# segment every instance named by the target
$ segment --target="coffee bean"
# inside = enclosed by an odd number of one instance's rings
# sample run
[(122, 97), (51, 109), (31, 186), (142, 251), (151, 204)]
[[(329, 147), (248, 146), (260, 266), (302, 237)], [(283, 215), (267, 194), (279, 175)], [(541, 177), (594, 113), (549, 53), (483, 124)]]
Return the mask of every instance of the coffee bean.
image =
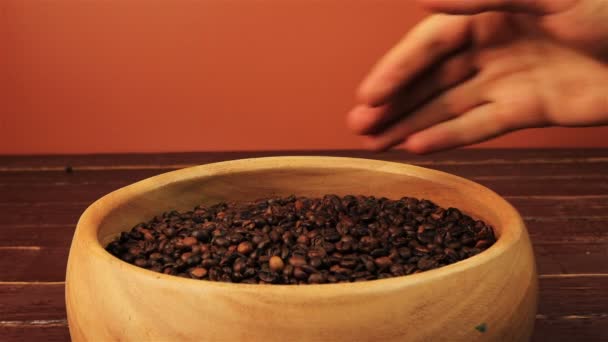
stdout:
[(294, 271), (294, 267), (291, 265), (286, 265), (283, 269), (283, 275), (287, 277), (291, 277), (292, 276)]
[(417, 266), (420, 270), (428, 270), (435, 267), (437, 265), (436, 261), (433, 260), (427, 257), (423, 257), (418, 261)]
[(389, 257), (383, 256), (385, 257), (380, 257), (375, 259), (374, 261), (376, 266), (382, 270), (388, 268), (392, 263), (391, 259)]
[(278, 256), (274, 256), (269, 259), (269, 266), (271, 270), (276, 272), (281, 271), (284, 267), (284, 263), (282, 259)]
[(269, 272), (262, 271), (260, 272), (259, 273), (259, 278), (266, 283), (272, 283), (276, 282), (278, 278), (276, 274)]
[(386, 256), (389, 254), (389, 250), (384, 248), (378, 248), (380, 249), (375, 249), (369, 254), (373, 257), (377, 257)]
[(296, 255), (293, 255), (289, 260), (289, 264), (295, 267), (301, 266), (307, 263), (305, 257)]
[(308, 278), (308, 274), (303, 270), (299, 267), (295, 267), (293, 271), (293, 275), (296, 279), (301, 280), (307, 279)]
[(193, 255), (192, 254), (191, 252), (185, 252), (187, 253), (183, 253), (180, 258), (181, 258), (181, 260), (185, 262), (189, 258)]
[(347, 256), (343, 258), (340, 261), (340, 266), (342, 266), (351, 269), (355, 267), (357, 265), (359, 260), (358, 260), (357, 256), (353, 256), (355, 255), (351, 256)]
[(120, 258), (124, 261), (131, 263), (135, 260), (135, 256), (133, 254), (129, 253), (125, 253), (121, 255)]
[(309, 265), (315, 268), (319, 268), (322, 266), (323, 262), (321, 258), (317, 257), (312, 257), (314, 258), (310, 258)]
[(139, 258), (134, 261), (134, 263), (135, 265), (141, 267), (145, 267), (149, 264), (148, 263), (146, 259)]
[(246, 267), (246, 261), (243, 259), (237, 259), (233, 264), (233, 271), (239, 274), (245, 271)]
[(186, 261), (187, 264), (192, 266), (193, 265), (199, 264), (201, 261), (201, 260), (200, 256), (196, 255), (191, 255)]
[(197, 243), (197, 239), (191, 236), (190, 236), (183, 239), (182, 242), (185, 246), (187, 246), (191, 247)]
[(353, 271), (349, 269), (341, 266), (339, 265), (334, 265), (330, 267), (330, 271), (339, 276), (343, 276), (350, 275), (352, 272)]
[(307, 254), (309, 258), (321, 258), (325, 257), (327, 253), (326, 250), (321, 247), (310, 248)]
[(302, 270), (308, 274), (314, 273), (317, 272), (317, 269), (310, 265), (306, 264), (305, 264), (300, 267)]
[(302, 245), (307, 246), (309, 244), (310, 240), (306, 235), (300, 235), (297, 239), (297, 243)]
[(106, 250), (126, 262), (158, 272), (188, 278), (251, 284), (314, 284), (362, 281), (414, 274), (459, 261), (481, 253), (496, 242), (492, 228), (483, 222), (465, 215), (456, 208), (443, 209), (429, 201), (406, 197), (396, 200), (366, 196), (345, 196), (327, 195), (320, 198), (294, 197), (274, 198), (244, 203), (220, 203), (210, 206), (199, 206), (190, 212), (166, 212), (145, 223), (138, 224), (107, 245)]
[(367, 271), (372, 272), (374, 272), (376, 269), (376, 265), (373, 258), (366, 256), (367, 257), (363, 258), (363, 263)]
[(198, 279), (205, 277), (207, 274), (207, 270), (204, 268), (195, 268), (190, 271), (190, 275), (195, 278), (200, 278)]
[(491, 245), (491, 242), (487, 240), (480, 240), (476, 242), (475, 247), (475, 248), (484, 249), (490, 246), (488, 245)]
[(229, 242), (226, 238), (220, 237), (216, 237), (218, 238), (215, 238), (213, 242), (214, 242), (215, 245), (223, 247), (226, 247), (230, 245), (230, 240)]
[(323, 274), (317, 273), (312, 273), (308, 278), (308, 282), (312, 284), (321, 284), (326, 282), (326, 280)]
[(149, 259), (153, 261), (157, 261), (162, 259), (163, 257), (164, 256), (160, 253), (156, 252), (149, 255)]
[(237, 248), (238, 253), (244, 254), (248, 254), (252, 252), (253, 250), (253, 245), (252, 243), (248, 241), (240, 242)]

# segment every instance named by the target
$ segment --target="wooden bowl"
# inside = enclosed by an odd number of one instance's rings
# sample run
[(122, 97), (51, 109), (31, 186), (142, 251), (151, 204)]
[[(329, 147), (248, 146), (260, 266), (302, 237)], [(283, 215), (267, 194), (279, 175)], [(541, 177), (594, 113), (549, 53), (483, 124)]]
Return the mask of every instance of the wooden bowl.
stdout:
[[(156, 176), (115, 191), (92, 204), (80, 218), (72, 243), (67, 270), (66, 299), (70, 333), (74, 341), (179, 341), (188, 340), (211, 341), (523, 341), (531, 337), (537, 305), (537, 278), (530, 240), (521, 217), (511, 205), (489, 189), (465, 179), (437, 171), (403, 164), (361, 159), (314, 157), (280, 157), (231, 161), (189, 168)], [(209, 204), (226, 200), (252, 200), (266, 196), (296, 195), (321, 196), (327, 193), (376, 195), (396, 199), (406, 196), (429, 199), (444, 207), (453, 206), (492, 225), (498, 236), (497, 243), (481, 254), (451, 265), (414, 275), (356, 283), (290, 286), (234, 284), (186, 279), (152, 272), (126, 263), (106, 252), (103, 247), (120, 232), (165, 211), (188, 210), (201, 203)]]

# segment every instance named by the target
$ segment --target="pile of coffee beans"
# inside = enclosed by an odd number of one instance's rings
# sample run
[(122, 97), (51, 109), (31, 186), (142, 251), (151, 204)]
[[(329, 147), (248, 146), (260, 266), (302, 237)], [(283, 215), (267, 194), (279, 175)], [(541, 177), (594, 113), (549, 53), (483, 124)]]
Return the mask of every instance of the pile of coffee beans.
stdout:
[(444, 209), (429, 201), (405, 197), (399, 200), (361, 196), (345, 196), (327, 195), (322, 198), (291, 197), (266, 199), (245, 203), (221, 203), (211, 206), (199, 206), (188, 212), (168, 212), (146, 223), (137, 224), (130, 232), (124, 232), (105, 248), (112, 254), (126, 262), (157, 272), (189, 278), (238, 283), (259, 284), (313, 284), (363, 281), (407, 275), (448, 265), (475, 255), (490, 247), (496, 241), (492, 228), (481, 221), (475, 220), (454, 208)]

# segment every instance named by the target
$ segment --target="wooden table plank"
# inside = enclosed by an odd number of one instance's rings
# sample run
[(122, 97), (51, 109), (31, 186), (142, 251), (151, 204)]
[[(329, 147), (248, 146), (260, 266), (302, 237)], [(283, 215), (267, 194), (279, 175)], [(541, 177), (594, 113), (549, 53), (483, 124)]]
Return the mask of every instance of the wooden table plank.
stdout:
[[(42, 203), (75, 202), (92, 202), (114, 190), (133, 183), (130, 179), (118, 179), (110, 183), (104, 183), (62, 184), (4, 184), (0, 186), (0, 203)], [(520, 178), (478, 179), (471, 177), (469, 178), (493, 190), (503, 196), (608, 196), (608, 177), (599, 176), (584, 180), (541, 178)]]
[[(24, 247), (0, 247), (0, 281), (61, 281), (65, 279), (65, 269), (69, 250), (69, 246), (57, 247), (22, 246)], [(608, 274), (608, 249), (606, 243), (543, 243), (533, 242), (537, 265), (539, 274), (543, 275), (593, 273)]]
[(44, 283), (4, 283), (0, 282), (0, 316), (2, 322), (21, 322), (66, 320), (66, 314), (65, 301), (64, 292), (65, 285), (63, 281), (60, 282)]
[(573, 342), (588, 341), (603, 342), (608, 341), (608, 317), (603, 314), (598, 316), (577, 317), (575, 316), (539, 318), (536, 321), (532, 342)]
[[(608, 276), (553, 276), (540, 278), (540, 299), (538, 314), (540, 319), (571, 316), (587, 316), (608, 314), (608, 309), (603, 305), (608, 299)], [(64, 296), (64, 282), (42, 283), (0, 283), (0, 317), (5, 321), (61, 320), (66, 318)]]
[[(540, 280), (540, 302), (535, 332), (533, 341), (563, 341), (596, 340), (608, 331), (608, 315), (604, 304), (608, 299), (608, 277), (582, 277), (544, 278)], [(0, 324), (0, 330), (9, 341), (18, 340), (25, 334), (32, 336), (46, 331), (58, 340), (67, 340), (67, 326), (61, 324), (66, 320), (65, 314), (64, 291), (63, 283), (49, 284), (0, 284), (0, 315), (4, 319)]]
[[(464, 176), (487, 186), (505, 196), (525, 217), (534, 246), (540, 274), (540, 304), (534, 341), (608, 340), (608, 262), (608, 155), (608, 149), (584, 150), (460, 150), (426, 156), (415, 156), (399, 151), (377, 154), (359, 151), (228, 153), (209, 153), (67, 156), (0, 156), (0, 299), (0, 335), (2, 340), (16, 341), (36, 339), (62, 341), (69, 340), (63, 300), (63, 281), (69, 245), (77, 219), (90, 202), (119, 187), (176, 168), (216, 161), (269, 155), (332, 155), (370, 158), (412, 163)], [(60, 283), (21, 283), (21, 281), (56, 281)], [(64, 172), (67, 165), (74, 166), (72, 173)]]
[(0, 336), (2, 336), (2, 341), (9, 342), (37, 341), (54, 342), (61, 342), (70, 341), (69, 331), (67, 326), (67, 322), (64, 321), (60, 322), (37, 322), (33, 325), (16, 325), (0, 326)]
[[(591, 318), (580, 318), (576, 317), (568, 318), (555, 318), (537, 319), (532, 342), (544, 342), (549, 341), (553, 342), (604, 341), (608, 339), (606, 332), (608, 329), (608, 319), (603, 316)], [(51, 323), (44, 325), (22, 326), (0, 326), (0, 334), (5, 342), (37, 341), (36, 340), (53, 342), (70, 341), (69, 331), (66, 323)]]
[(375, 153), (357, 150), (298, 151), (205, 152), (145, 154), (106, 154), (84, 155), (35, 155), (29, 156), (15, 155), (0, 156), (0, 166), (4, 168), (63, 168), (69, 165), (74, 167), (83, 166), (136, 165), (150, 165), (154, 166), (163, 165), (200, 164), (233, 159), (288, 155), (292, 156), (305, 155), (318, 155), (343, 156), (419, 163), (424, 164), (440, 161), (450, 161), (459, 164), (482, 161), (492, 161), (496, 163), (542, 163), (548, 161), (555, 163), (568, 162), (587, 162), (585, 163), (608, 161), (608, 149), (460, 149), (426, 155), (415, 155), (399, 150), (393, 150), (382, 153)]
[[(603, 222), (608, 222), (608, 195), (601, 195), (597, 196), (504, 196), (525, 218), (532, 222), (548, 223), (557, 219), (564, 221), (575, 220), (593, 220)], [(75, 225), (82, 213), (91, 202), (87, 201), (79, 202), (73, 202), (68, 197), (62, 202), (37, 202), (33, 203), (13, 202), (0, 202), (0, 212), (4, 213), (0, 217), (0, 227), (12, 225), (45, 227), (49, 225)], [(576, 226), (567, 233), (580, 233)], [(564, 228), (568, 228), (579, 222), (566, 223)], [(595, 228), (601, 228), (598, 224)]]
[(1, 247), (0, 252), (0, 282), (21, 282), (42, 281), (46, 282), (65, 281), (65, 272), (69, 252), (69, 248), (65, 247), (18, 247), (14, 248), (8, 247)]
[[(497, 164), (492, 161), (474, 161), (460, 164), (453, 161), (443, 161), (439, 160), (430, 162), (415, 162), (411, 164), (446, 172), (466, 177), (539, 177), (544, 176), (582, 178), (593, 176), (604, 175), (608, 169), (608, 161), (580, 163), (575, 161), (565, 163), (554, 163), (549, 160), (537, 163), (502, 162)], [(113, 180), (128, 177), (142, 179), (153, 175), (171, 171), (181, 168), (200, 165), (196, 164), (183, 163), (170, 165), (109, 165), (105, 166), (97, 165), (87, 165), (71, 168), (70, 172), (66, 172), (64, 167), (40, 168), (29, 167), (25, 168), (0, 168), (0, 184), (9, 184), (13, 182), (41, 183), (66, 182), (75, 182), (88, 181), (92, 179), (103, 181), (108, 179)], [(408, 160), (394, 160), (398, 162), (408, 163)]]
[[(604, 220), (593, 220), (584, 218), (557, 220), (547, 217), (547, 220), (539, 220), (540, 218), (529, 219), (525, 220), (531, 239), (538, 244), (563, 244), (574, 243), (583, 244), (587, 243), (591, 244), (608, 243), (608, 223)], [(28, 224), (24, 225), (14, 224), (0, 225), (0, 247), (27, 246), (54, 247), (69, 247), (76, 223), (40, 224)]]
[(21, 226), (0, 226), (0, 254), (3, 250), (11, 250), (11, 248), (26, 247), (57, 248), (69, 249), (76, 224), (70, 224), (68, 225), (43, 225)]

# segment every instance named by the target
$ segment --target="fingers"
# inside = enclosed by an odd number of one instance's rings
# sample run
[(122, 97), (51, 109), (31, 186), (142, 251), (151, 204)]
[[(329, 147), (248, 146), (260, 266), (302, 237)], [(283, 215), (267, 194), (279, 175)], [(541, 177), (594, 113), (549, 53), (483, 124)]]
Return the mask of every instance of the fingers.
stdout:
[(449, 90), (432, 100), (410, 115), (405, 117), (377, 135), (368, 136), (363, 140), (367, 148), (379, 151), (385, 150), (397, 145), (406, 140), (409, 135), (437, 124), (444, 121), (452, 119), (485, 102), (480, 93), (479, 82), (472, 80)]
[(449, 58), (439, 66), (405, 86), (388, 104), (378, 107), (371, 107), (367, 105), (359, 105), (348, 114), (347, 123), (350, 129), (359, 134), (379, 134), (393, 123), (425, 103), (438, 94), (468, 79), (476, 73), (476, 69), (473, 57), (470, 52), (465, 51)]
[(492, 11), (509, 11), (530, 13), (539, 15), (552, 14), (564, 11), (576, 4), (577, 0), (418, 0), (422, 5), (431, 10), (438, 12), (453, 14), (475, 14)]
[(488, 103), (475, 108), (464, 114), (451, 120), (440, 123), (425, 130), (419, 132), (411, 136), (404, 145), (405, 148), (416, 153), (425, 153), (448, 149), (472, 144), (484, 141), (516, 129), (520, 128), (513, 119), (516, 114), (510, 109), (495, 103)]
[(436, 15), (428, 18), (411, 30), (400, 43), (388, 52), (378, 63), (362, 83), (358, 91), (358, 99), (361, 103), (374, 107), (386, 104), (391, 97), (401, 88), (438, 61), (469, 41), (470, 18), (459, 16)]

